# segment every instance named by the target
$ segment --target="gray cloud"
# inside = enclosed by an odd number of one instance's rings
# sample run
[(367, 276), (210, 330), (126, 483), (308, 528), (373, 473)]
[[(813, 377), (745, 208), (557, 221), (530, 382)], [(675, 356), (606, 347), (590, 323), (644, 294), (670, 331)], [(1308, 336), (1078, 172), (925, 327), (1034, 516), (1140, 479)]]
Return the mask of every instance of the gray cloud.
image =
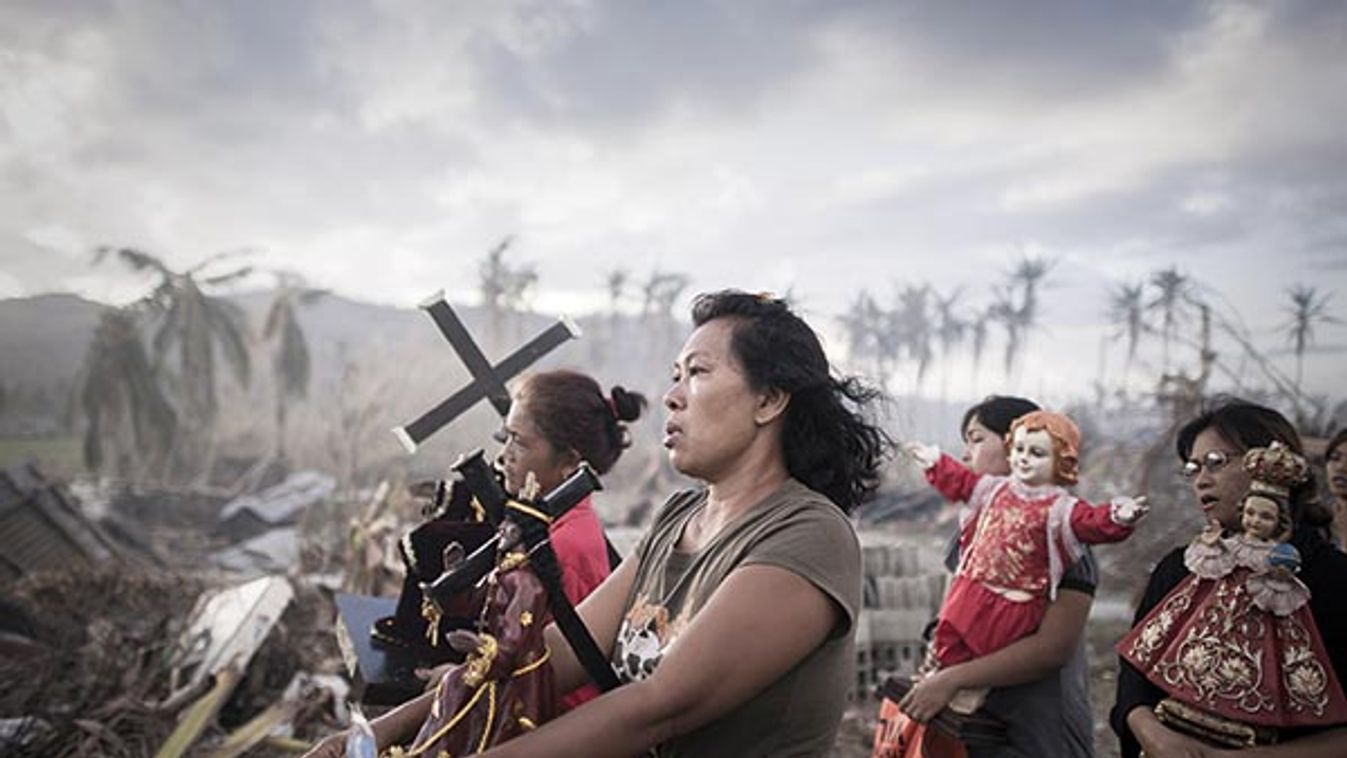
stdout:
[[(1175, 3), (601, 2), (428, 3), (197, 2), (167, 6), (102, 3), (8, 3), (0, 12), (0, 271), (30, 291), (106, 275), (86, 268), (87, 251), (97, 243), (141, 245), (181, 264), (239, 244), (262, 247), (261, 263), (302, 270), (318, 283), (357, 297), (406, 304), (440, 285), (469, 294), (477, 256), (505, 233), (519, 233), (519, 256), (538, 265), (548, 302), (582, 309), (612, 266), (689, 271), (696, 289), (733, 285), (784, 289), (792, 284), (819, 311), (838, 311), (860, 286), (887, 289), (895, 279), (966, 285), (975, 300), (1026, 249), (1064, 260), (1063, 294), (1097, 301), (1105, 284), (1177, 261), (1250, 304), (1286, 283), (1324, 269), (1324, 287), (1346, 286), (1347, 144), (1344, 140), (1347, 12), (1336, 3)], [(1100, 319), (1093, 305), (1079, 320)]]

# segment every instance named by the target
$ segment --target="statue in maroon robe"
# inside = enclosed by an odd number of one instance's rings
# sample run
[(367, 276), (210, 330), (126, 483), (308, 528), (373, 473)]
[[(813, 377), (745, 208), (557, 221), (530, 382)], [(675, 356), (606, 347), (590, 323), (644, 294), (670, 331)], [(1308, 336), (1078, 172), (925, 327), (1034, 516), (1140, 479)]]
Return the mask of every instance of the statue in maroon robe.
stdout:
[(520, 541), (518, 525), (506, 519), (500, 527), (501, 538), (496, 567), (485, 578), (485, 600), (476, 631), (458, 630), (449, 633), (449, 644), (466, 655), (464, 662), (446, 671), (436, 687), (431, 712), (410, 747), (389, 749), (389, 757), (417, 756), (457, 758), (486, 750), (549, 720), (557, 711), (548, 651), (543, 640), (544, 622), (548, 616), (547, 591), (528, 565), (528, 557)]

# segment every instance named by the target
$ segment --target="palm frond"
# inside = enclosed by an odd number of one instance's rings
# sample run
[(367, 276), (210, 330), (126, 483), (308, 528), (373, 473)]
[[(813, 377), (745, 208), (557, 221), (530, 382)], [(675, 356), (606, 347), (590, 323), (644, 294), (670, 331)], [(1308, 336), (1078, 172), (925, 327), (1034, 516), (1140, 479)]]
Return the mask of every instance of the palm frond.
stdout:
[(277, 357), (277, 369), (284, 394), (295, 399), (301, 399), (306, 396), (310, 380), (311, 364), (309, 351), (306, 340), (295, 319), (291, 317), (286, 320)]
[(130, 248), (116, 248), (104, 246), (100, 247), (96, 262), (100, 262), (106, 255), (114, 255), (136, 271), (151, 270), (167, 278), (172, 277), (173, 273), (159, 258), (146, 252)]
[(269, 306), (262, 333), (263, 338), (269, 340), (275, 336), (283, 319), (292, 308), (288, 298), (279, 295)]
[(251, 367), (250, 355), (247, 346), (247, 333), (246, 320), (242, 309), (233, 303), (217, 298), (208, 298), (203, 301), (210, 330), (220, 345), (224, 356), (240, 386), (247, 387), (250, 381)]
[(256, 252), (253, 248), (247, 247), (242, 247), (236, 249), (223, 251), (210, 255), (185, 271), (184, 274), (188, 276), (194, 276), (209, 266), (219, 261), (251, 255)]
[(205, 278), (201, 280), (202, 286), (213, 287), (217, 287), (237, 281), (252, 275), (255, 270), (253, 266), (244, 266), (240, 268), (229, 272)]

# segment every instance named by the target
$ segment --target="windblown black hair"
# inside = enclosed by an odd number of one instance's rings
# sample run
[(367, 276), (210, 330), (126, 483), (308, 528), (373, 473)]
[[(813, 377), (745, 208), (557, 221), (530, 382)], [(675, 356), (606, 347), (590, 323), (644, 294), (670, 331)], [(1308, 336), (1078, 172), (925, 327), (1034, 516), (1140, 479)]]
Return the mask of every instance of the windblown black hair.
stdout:
[(696, 327), (721, 317), (734, 320), (730, 347), (754, 390), (773, 388), (790, 394), (782, 437), (787, 469), (792, 477), (826, 496), (847, 514), (878, 488), (880, 464), (892, 452), (894, 444), (888, 433), (868, 420), (864, 411), (881, 399), (881, 393), (854, 377), (834, 377), (816, 333), (781, 299), (731, 290), (700, 294), (692, 305), (692, 318)]
[(984, 400), (966, 410), (960, 428), (961, 434), (965, 432), (971, 421), (976, 420), (989, 430), (1004, 438), (1009, 432), (1012, 423), (1021, 416), (1040, 409), (1039, 405), (1030, 400), (1015, 396), (989, 395)]

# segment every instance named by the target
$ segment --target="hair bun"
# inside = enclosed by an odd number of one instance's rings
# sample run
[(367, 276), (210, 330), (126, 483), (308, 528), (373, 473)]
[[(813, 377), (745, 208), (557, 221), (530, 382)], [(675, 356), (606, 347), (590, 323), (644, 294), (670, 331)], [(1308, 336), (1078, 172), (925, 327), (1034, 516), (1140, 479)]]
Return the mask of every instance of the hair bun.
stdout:
[(646, 398), (641, 393), (631, 392), (617, 384), (610, 391), (609, 404), (616, 419), (621, 422), (629, 422), (638, 419), (647, 403)]

